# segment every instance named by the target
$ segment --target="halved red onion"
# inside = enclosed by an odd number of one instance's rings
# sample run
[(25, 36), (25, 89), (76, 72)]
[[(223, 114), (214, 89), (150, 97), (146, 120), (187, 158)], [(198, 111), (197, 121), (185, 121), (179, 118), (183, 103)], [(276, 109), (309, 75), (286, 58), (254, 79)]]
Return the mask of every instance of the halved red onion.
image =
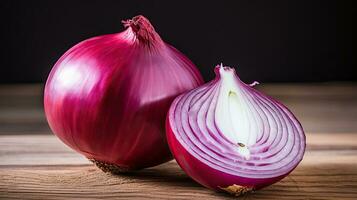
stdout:
[(167, 135), (169, 146), (176, 160), (183, 170), (192, 178), (206, 187), (216, 190), (223, 190), (233, 194), (238, 195), (270, 185), (280, 180), (289, 174), (299, 163), (303, 157), (305, 149), (305, 135), (302, 127), (296, 118), (284, 105), (254, 89), (251, 85), (244, 84), (236, 74), (234, 69), (220, 65), (215, 68), (216, 78), (210, 82), (177, 97), (171, 105), (167, 118)]

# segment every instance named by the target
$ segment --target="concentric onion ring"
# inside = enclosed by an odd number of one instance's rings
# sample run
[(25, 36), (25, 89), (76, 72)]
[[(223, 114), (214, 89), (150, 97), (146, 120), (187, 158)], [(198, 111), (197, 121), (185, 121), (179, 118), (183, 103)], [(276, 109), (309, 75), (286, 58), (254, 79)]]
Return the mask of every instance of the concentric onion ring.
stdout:
[(206, 187), (217, 190), (222, 189), (237, 195), (275, 183), (290, 173), (302, 159), (305, 151), (305, 135), (302, 127), (296, 118), (284, 105), (254, 89), (240, 80), (233, 69), (222, 65), (215, 68), (216, 78), (212, 81), (177, 97), (172, 104), (169, 111), (167, 121), (167, 135), (170, 148), (178, 163), (189, 176)]

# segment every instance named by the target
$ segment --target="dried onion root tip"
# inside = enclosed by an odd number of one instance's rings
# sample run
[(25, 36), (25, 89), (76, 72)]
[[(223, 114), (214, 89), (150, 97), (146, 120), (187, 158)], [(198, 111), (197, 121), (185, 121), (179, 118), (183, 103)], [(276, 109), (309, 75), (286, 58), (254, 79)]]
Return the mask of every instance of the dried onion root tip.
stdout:
[(249, 85), (241, 81), (233, 68), (220, 66), (215, 67), (216, 78), (208, 83), (181, 95), (174, 100), (167, 115), (166, 126), (167, 138), (171, 151), (181, 168), (192, 178), (201, 184), (214, 190), (227, 192), (235, 195), (239, 195), (265, 187), (278, 181), (286, 176), (299, 164), (303, 157), (305, 149), (305, 136), (302, 126), (290, 111), (279, 102), (252, 88), (256, 83)]
[(222, 190), (232, 195), (236, 196), (240, 196), (254, 191), (254, 189), (252, 187), (242, 186), (234, 184), (233, 185), (226, 187), (220, 187)]
[(109, 163), (101, 161), (99, 161), (95, 159), (87, 159), (93, 163), (100, 169), (104, 172), (107, 173), (117, 174), (124, 173), (132, 171), (132, 169), (124, 167)]

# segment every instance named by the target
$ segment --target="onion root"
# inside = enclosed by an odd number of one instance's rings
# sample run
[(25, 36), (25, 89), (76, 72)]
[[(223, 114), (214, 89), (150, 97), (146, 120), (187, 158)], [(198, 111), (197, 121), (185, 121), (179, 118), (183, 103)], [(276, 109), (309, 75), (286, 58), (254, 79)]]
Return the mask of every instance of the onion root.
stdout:
[(250, 192), (254, 191), (254, 188), (252, 187), (242, 186), (234, 184), (233, 185), (226, 187), (218, 187), (221, 189), (227, 192), (232, 195), (236, 196), (240, 196)]
[(126, 167), (124, 167), (109, 163), (101, 161), (94, 159), (87, 159), (93, 163), (100, 169), (104, 172), (106, 173), (117, 174), (128, 172), (130, 171), (130, 169)]

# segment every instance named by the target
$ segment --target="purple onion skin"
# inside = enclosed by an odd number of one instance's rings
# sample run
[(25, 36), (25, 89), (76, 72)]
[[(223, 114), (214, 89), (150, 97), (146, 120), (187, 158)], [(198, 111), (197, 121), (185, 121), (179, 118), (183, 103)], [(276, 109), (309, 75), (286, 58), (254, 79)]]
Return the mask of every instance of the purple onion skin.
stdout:
[(46, 116), (51, 129), (68, 146), (90, 159), (115, 165), (125, 170), (134, 170), (153, 166), (163, 163), (172, 159), (167, 143), (165, 133), (165, 120), (166, 114), (173, 99), (179, 94), (202, 84), (203, 80), (199, 72), (191, 61), (177, 50), (163, 42), (147, 20), (141, 16), (132, 19), (133, 25), (129, 22), (127, 30), (120, 33), (95, 37), (84, 41), (71, 48), (56, 63), (49, 76), (45, 87), (44, 98), (44, 104)]
[(228, 174), (210, 167), (204, 164), (189, 153), (180, 143), (176, 138), (169, 124), (169, 120), (167, 118), (166, 123), (166, 130), (168, 143), (173, 154), (175, 159), (179, 165), (185, 172), (189, 176), (196, 181), (202, 185), (213, 190), (218, 191), (222, 191), (222, 189), (232, 185), (237, 185), (254, 188), (254, 191), (270, 185), (282, 179), (287, 176), (290, 172), (284, 175), (272, 178), (266, 179), (254, 179), (242, 177), (237, 176)]

